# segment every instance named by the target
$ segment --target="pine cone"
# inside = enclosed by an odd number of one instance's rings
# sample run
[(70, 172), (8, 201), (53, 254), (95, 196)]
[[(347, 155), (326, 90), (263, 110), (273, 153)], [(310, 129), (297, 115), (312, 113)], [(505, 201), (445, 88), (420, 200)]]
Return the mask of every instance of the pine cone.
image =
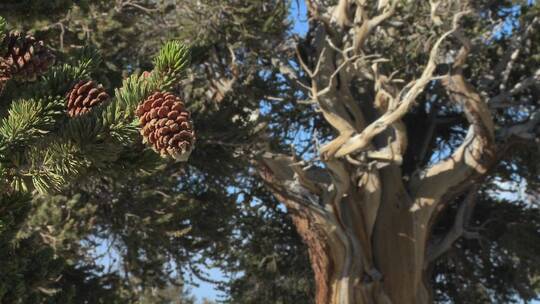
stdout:
[(186, 109), (184, 104), (179, 97), (167, 92), (157, 92), (150, 96), (141, 104), (137, 107), (136, 114), (139, 118), (142, 133), (145, 142), (150, 144), (154, 150), (164, 156), (168, 156), (181, 161), (187, 160), (193, 148), (195, 137), (192, 122), (190, 118), (190, 114)]
[(1, 85), (8, 81), (12, 76), (11, 70), (10, 66), (5, 63), (1, 58), (0, 61), (0, 85)]
[(28, 81), (33, 81), (47, 69), (54, 62), (54, 57), (50, 51), (44, 45), (43, 41), (38, 41), (31, 35), (24, 36), (20, 33), (16, 32), (12, 32), (5, 37), (3, 45), (7, 45), (7, 49), (4, 53), (0, 53), (0, 82), (12, 77), (16, 77)]
[(6, 83), (11, 77), (11, 73), (6, 69), (5, 71), (2, 66), (2, 62), (0, 60), (0, 94), (2, 94), (6, 85)]
[(105, 91), (101, 85), (96, 85), (93, 81), (81, 81), (74, 86), (68, 94), (67, 99), (67, 105), (66, 105), (68, 114), (72, 117), (82, 115), (90, 112), (92, 108), (108, 100), (109, 96)]

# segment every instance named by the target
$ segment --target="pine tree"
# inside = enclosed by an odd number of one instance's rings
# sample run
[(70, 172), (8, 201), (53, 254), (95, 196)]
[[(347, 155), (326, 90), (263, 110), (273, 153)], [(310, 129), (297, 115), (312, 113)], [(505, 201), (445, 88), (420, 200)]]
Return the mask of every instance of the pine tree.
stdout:
[[(538, 192), (538, 164), (531, 160), (538, 157), (538, 95), (539, 81), (538, 6), (526, 1), (348, 1), (316, 1), (306, 1), (310, 23), (308, 33), (293, 49), (297, 56), (283, 60), (289, 85), (300, 87), (301, 103), (313, 107), (313, 131), (305, 142), (292, 142), (293, 147), (273, 147), (260, 157), (260, 173), (272, 193), (286, 205), (295, 225), (309, 249), (311, 262), (315, 275), (317, 303), (429, 303), (434, 301), (463, 303), (510, 302), (537, 298), (539, 268), (531, 260), (538, 261), (537, 245), (531, 245), (530, 240), (538, 241), (538, 206), (533, 204)], [(508, 195), (503, 189), (510, 184), (527, 195)]]
[[(121, 291), (128, 286), (118, 277), (96, 276), (72, 259), (81, 254), (76, 248), (62, 246), (63, 242), (77, 244), (93, 224), (89, 221), (78, 223), (73, 217), (85, 218), (85, 214), (94, 214), (95, 209), (85, 207), (79, 196), (54, 198), (54, 193), (65, 193), (71, 187), (118, 175), (119, 168), (125, 174), (135, 174), (142, 169), (150, 170), (164, 163), (159, 156), (143, 145), (139, 132), (139, 120), (135, 113), (136, 107), (154, 92), (167, 92), (175, 89), (189, 61), (188, 48), (178, 41), (169, 41), (155, 57), (151, 78), (133, 74), (124, 80), (122, 87), (114, 90), (114, 95), (108, 103), (101, 99), (104, 89), (79, 87), (80, 82), (90, 83), (92, 73), (100, 61), (98, 54), (90, 49), (81, 51), (71, 62), (52, 65), (52, 52), (45, 47), (43, 42), (32, 37), (9, 31), (6, 21), (0, 17), (1, 44), (0, 73), (5, 76), (0, 84), (3, 89), (0, 98), (0, 165), (3, 212), (0, 217), (0, 232), (2, 261), (0, 287), (0, 299), (4, 302), (36, 303), (51, 299), (60, 303), (77, 302), (83, 298), (80, 288), (95, 285), (96, 289), (85, 301), (93, 298), (109, 303), (127, 300)], [(70, 91), (75, 89), (86, 96), (70, 105)], [(74, 111), (75, 115), (68, 115), (72, 107), (85, 106), (84, 111)], [(106, 286), (112, 282), (119, 286), (108, 291)], [(46, 222), (48, 229), (35, 229)], [(75, 287), (76, 293), (70, 293), (70, 286)], [(92, 98), (99, 98), (98, 103), (92, 102)], [(74, 285), (78, 276), (79, 286)]]
[[(322, 144), (347, 137), (347, 132), (336, 132), (326, 106), (337, 108), (338, 118), (364, 117), (366, 126), (392, 110), (390, 98), (403, 97), (413, 85), (404, 85), (419, 80), (437, 39), (452, 28), (453, 14), (460, 11), (465, 1), (433, 1), (427, 2), (381, 1), (376, 4), (359, 1), (307, 1), (309, 28), (306, 38), (288, 33), (287, 8), (283, 1), (197, 1), (140, 1), (141, 10), (118, 0), (112, 8), (109, 1), (82, 1), (49, 20), (40, 15), (38, 23), (21, 19), (19, 28), (30, 27), (53, 43), (54, 49), (69, 52), (84, 44), (94, 44), (104, 53), (104, 65), (116, 69), (115, 73), (100, 73), (92, 78), (107, 87), (119, 82), (121, 72), (150, 69), (146, 54), (162, 39), (174, 37), (192, 45), (193, 59), (182, 88), (197, 129), (197, 146), (187, 164), (166, 165), (154, 175), (130, 175), (128, 183), (120, 179), (94, 180), (85, 189), (71, 188), (66, 197), (82, 192), (84, 205), (98, 207), (91, 217), (80, 211), (85, 223), (93, 217), (99, 230), (84, 234), (118, 238), (124, 263), (119, 263), (132, 278), (128, 286), (116, 285), (121, 294), (167, 277), (168, 254), (184, 272), (202, 274), (201, 264), (221, 265), (238, 276), (222, 286), (230, 291), (231, 302), (252, 300), (269, 303), (283, 299), (306, 299), (311, 288), (282, 283), (288, 279), (307, 277), (306, 264), (305, 252), (297, 237), (290, 237), (290, 222), (282, 220), (282, 207), (274, 208), (275, 200), (288, 203), (288, 211), (310, 248), (320, 303), (326, 303), (324, 297), (338, 292), (330, 287), (334, 279), (348, 276), (335, 274), (340, 258), (329, 267), (324, 263), (331, 254), (318, 254), (318, 240), (323, 248), (338, 253), (338, 246), (324, 246), (326, 238), (305, 234), (318, 228), (346, 227), (361, 217), (334, 225), (310, 225), (309, 208), (330, 197), (317, 191), (321, 184), (331, 195), (343, 181), (352, 180), (351, 192), (374, 193), (365, 189), (381, 189), (381, 204), (369, 204), (378, 199), (361, 199), (349, 193), (328, 212), (353, 216), (354, 212), (339, 212), (338, 207), (350, 208), (357, 201), (378, 227), (360, 247), (361, 252), (374, 252), (372, 269), (344, 268), (358, 285), (375, 294), (414, 293), (415, 287), (397, 285), (415, 282), (392, 271), (415, 263), (402, 262), (406, 257), (400, 246), (411, 236), (401, 230), (397, 240), (379, 236), (400, 221), (385, 221), (383, 210), (391, 211), (394, 185), (407, 184), (426, 168), (445, 159), (462, 144), (469, 123), (463, 107), (453, 106), (461, 94), (447, 96), (452, 90), (441, 84), (446, 75), (457, 75), (452, 63), (462, 44), (459, 31), (446, 37), (437, 50), (435, 75), (398, 123), (370, 140), (367, 149), (343, 157), (325, 153)], [(462, 69), (464, 78), (490, 99), (490, 113), (496, 125), (497, 160), (486, 174), (478, 176), (473, 187), (447, 195), (437, 214), (425, 243), (430, 252), (429, 267), (422, 268), (422, 282), (438, 302), (509, 302), (534, 298), (538, 293), (538, 210), (527, 196), (538, 196), (537, 136), (538, 62), (538, 6), (531, 6), (524, 1), (471, 1), (473, 14), (461, 18), (462, 34), (472, 39), (473, 47)], [(382, 153), (404, 124), (408, 135), (407, 150), (390, 149), (392, 158)], [(256, 171), (268, 178), (271, 172), (276, 180), (265, 180), (269, 190), (288, 194), (270, 200)], [(382, 189), (373, 179), (377, 174), (399, 176)], [(525, 195), (500, 195), (502, 187), (519, 184)], [(347, 178), (338, 178), (340, 170), (333, 165), (345, 165)], [(386, 252), (399, 254), (384, 257), (385, 245), (390, 246)], [(312, 85), (319, 86), (319, 101)], [(355, 131), (362, 131), (359, 119)], [(408, 302), (405, 296), (394, 302)], [(293, 273), (286, 277), (281, 268)], [(401, 191), (405, 198), (412, 191)], [(126, 171), (118, 170), (118, 178)], [(47, 222), (38, 217), (35, 222)]]
[[(49, 42), (59, 58), (72, 62), (72, 56), (81, 53), (81, 47), (90, 44), (99, 49), (103, 55), (103, 63), (95, 65), (92, 79), (106, 87), (119, 83), (120, 76), (130, 71), (148, 70), (150, 66), (147, 57), (159, 42), (170, 38), (179, 38), (192, 45), (194, 57), (190, 69), (197, 70), (195, 82), (184, 81), (184, 96), (191, 101), (186, 104), (198, 123), (196, 131), (200, 139), (189, 163), (168, 163), (158, 167), (150, 166), (148, 171), (129, 175), (123, 167), (108, 173), (115, 175), (109, 178), (94, 174), (88, 177), (89, 184), (76, 184), (61, 193), (68, 199), (80, 195), (84, 207), (77, 205), (70, 209), (72, 216), (76, 215), (79, 222), (87, 224), (78, 234), (62, 243), (59, 248), (72, 247), (78, 239), (84, 241), (83, 255), (74, 256), (71, 252), (60, 252), (80, 267), (100, 268), (99, 263), (88, 263), (89, 258), (101, 242), (109, 243), (118, 256), (117, 269), (111, 269), (107, 277), (121, 278), (130, 277), (129, 284), (116, 284), (115, 292), (137, 298), (139, 289), (162, 287), (179, 275), (192, 273), (209, 259), (216, 260), (228, 252), (233, 222), (231, 218), (236, 211), (236, 194), (227, 192), (228, 186), (235, 182), (234, 176), (241, 174), (248, 177), (246, 163), (237, 156), (237, 147), (244, 146), (253, 135), (252, 126), (248, 119), (253, 102), (245, 98), (237, 98), (237, 106), (220, 109), (214, 102), (215, 90), (223, 87), (213, 85), (209, 91), (205, 60), (212, 57), (212, 65), (216, 68), (213, 58), (215, 39), (229, 39), (246, 30), (237, 26), (231, 28), (235, 20), (227, 20), (230, 33), (225, 36), (218, 36), (214, 33), (201, 36), (200, 20), (168, 16), (169, 21), (185, 23), (194, 31), (200, 31), (199, 35), (182, 30), (179, 36), (172, 36), (162, 29), (163, 24), (156, 14), (150, 18), (143, 11), (127, 6), (118, 10), (107, 1), (94, 1), (93, 6), (85, 6), (84, 1), (70, 7), (66, 16), (36, 16), (37, 21), (30, 18), (13, 18), (15, 11), (10, 19), (19, 30), (28, 29)], [(28, 229), (43, 233), (44, 228), (54, 225), (56, 234), (69, 233), (74, 228), (38, 215), (36, 209), (31, 209), (28, 216)], [(85, 295), (85, 286), (78, 283), (69, 285), (75, 294)], [(53, 204), (45, 204), (40, 212), (49, 212), (57, 207)], [(218, 53), (222, 60), (231, 60), (231, 53)], [(142, 157), (131, 149), (128, 153), (131, 160)], [(64, 22), (65, 35), (61, 36), (57, 22)], [(91, 29), (88, 36), (79, 34), (86, 26)], [(241, 95), (262, 94), (252, 90)], [(249, 82), (263, 84), (257, 77)], [(245, 17), (251, 12), (240, 10), (240, 4), (239, 10)], [(211, 79), (212, 83), (219, 84), (221, 79)], [(262, 12), (259, 3), (252, 6)], [(248, 73), (257, 76), (255, 68)], [(153, 152), (142, 156), (153, 158)], [(266, 14), (273, 15), (273, 10), (266, 10)], [(131, 163), (127, 160), (125, 165), (131, 168)], [(190, 37), (201, 37), (194, 42)], [(260, 43), (252, 38), (250, 43)], [(47, 201), (47, 195), (39, 201)], [(257, 31), (255, 26), (250, 32)]]

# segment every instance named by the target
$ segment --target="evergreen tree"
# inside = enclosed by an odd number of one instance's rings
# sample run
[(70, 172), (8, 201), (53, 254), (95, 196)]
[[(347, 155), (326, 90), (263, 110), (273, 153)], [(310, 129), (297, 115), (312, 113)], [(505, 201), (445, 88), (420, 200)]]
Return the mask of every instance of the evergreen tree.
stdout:
[[(319, 304), (341, 300), (347, 303), (364, 303), (365, 297), (402, 303), (434, 301), (463, 303), (508, 302), (538, 297), (538, 208), (532, 203), (538, 194), (537, 146), (538, 128), (538, 6), (525, 1), (408, 1), (378, 1), (377, 5), (361, 1), (306, 1), (310, 29), (304, 39), (288, 32), (287, 7), (282, 1), (119, 1), (112, 7), (108, 1), (84, 1), (60, 8), (57, 15), (15, 20), (18, 28), (29, 29), (53, 42), (53, 49), (75, 55), (81, 45), (93, 44), (106, 55), (98, 70), (116, 69), (93, 77), (107, 87), (121, 82), (122, 73), (149, 69), (148, 54), (160, 41), (176, 37), (192, 47), (193, 59), (181, 87), (197, 126), (198, 142), (188, 163), (168, 163), (149, 174), (129, 173), (123, 168), (104, 180), (100, 175), (87, 176), (92, 182), (62, 190), (63, 205), (83, 207), (68, 207), (93, 228), (72, 235), (68, 244), (75, 244), (77, 239), (113, 240), (122, 260), (110, 274), (132, 279), (118, 282), (112, 294), (125, 296), (162, 278), (171, 279), (179, 271), (204, 276), (203, 265), (218, 266), (238, 275), (222, 285), (233, 303), (267, 303), (308, 302), (312, 289), (305, 251), (276, 201), (285, 202), (290, 216), (309, 248)], [(478, 148), (463, 163), (477, 162), (487, 170), (447, 171), (472, 173), (438, 200), (422, 242), (420, 236), (400, 226), (419, 213), (408, 212), (418, 194), (413, 184), (452, 159), (463, 164), (454, 152)], [(488, 111), (480, 111), (479, 121), (476, 108), (470, 108), (463, 94), (487, 100)], [(34, 199), (29, 213), (54, 212)], [(453, 179), (447, 177), (426, 190), (442, 189), (452, 185)], [(523, 195), (501, 195), (509, 185), (521, 190)], [(462, 146), (471, 123), (474, 145)], [(44, 217), (35, 216), (29, 227), (44, 225)], [(344, 184), (348, 186), (346, 194), (329, 203)], [(60, 219), (56, 227), (75, 232)], [(313, 208), (328, 216), (320, 223)], [(392, 111), (407, 100), (407, 111)], [(350, 237), (336, 242), (334, 232)], [(489, 118), (494, 121), (491, 132), (484, 124)], [(132, 153), (125, 159), (140, 160), (140, 154)], [(407, 147), (398, 139), (407, 132)], [(350, 261), (358, 267), (342, 267), (345, 261)], [(40, 248), (40, 239), (27, 248)], [(21, 226), (11, 226), (13, 233), (19, 233)], [(272, 200), (263, 185), (277, 196)], [(349, 244), (349, 250), (341, 250), (340, 243)], [(164, 237), (166, 230), (179, 237)], [(166, 268), (171, 259), (177, 269)], [(10, 218), (19, 217), (14, 207)], [(455, 85), (464, 79), (469, 85)]]
[[(260, 174), (277, 199), (286, 204), (297, 228), (308, 247), (315, 276), (317, 303), (429, 303), (434, 301), (463, 303), (512, 302), (538, 298), (538, 284), (537, 250), (538, 236), (538, 206), (533, 203), (538, 194), (538, 164), (532, 160), (538, 158), (538, 96), (539, 82), (538, 5), (525, 1), (380, 1), (376, 2), (340, 0), (336, 1), (306, 1), (310, 23), (308, 35), (297, 44), (295, 62), (286, 61), (288, 84), (301, 87), (300, 101), (321, 114), (313, 113), (314, 131), (305, 143), (293, 142), (294, 148), (273, 147), (260, 157)], [(503, 194), (508, 185), (524, 194)]]
[[(247, 44), (241, 39), (254, 36), (261, 24), (266, 23), (267, 32), (279, 38), (278, 32), (288, 28), (285, 24), (268, 22), (274, 18), (286, 19), (287, 7), (280, 3), (264, 7), (254, 2), (250, 9), (234, 3), (238, 14), (220, 20), (227, 6), (218, 1), (205, 7), (205, 16), (185, 16), (188, 11), (176, 9), (166, 16), (168, 22), (175, 22), (175, 31), (164, 32), (161, 14), (155, 12), (167, 8), (152, 6), (156, 3), (137, 3), (155, 13), (151, 14), (132, 6), (111, 6), (109, 1), (82, 1), (63, 8), (64, 15), (52, 15), (40, 14), (26, 18), (25, 10), (11, 10), (10, 21), (17, 29), (30, 31), (50, 43), (58, 58), (71, 62), (84, 45), (91, 45), (104, 55), (101, 63), (94, 63), (92, 77), (106, 87), (121, 83), (123, 75), (131, 71), (147, 70), (151, 64), (147, 58), (155, 51), (155, 46), (170, 38), (181, 39), (191, 45), (193, 57), (187, 78), (196, 77), (184, 86), (184, 95), (197, 123), (198, 146), (188, 163), (170, 163), (155, 167), (151, 166), (152, 172), (128, 173), (122, 169), (105, 176), (88, 177), (89, 183), (70, 185), (62, 191), (65, 201), (76, 195), (83, 203), (70, 207), (71, 215), (77, 215), (77, 222), (89, 224), (76, 236), (58, 244), (57, 248), (72, 247), (82, 239), (85, 248), (76, 247), (84, 253), (75, 256), (70, 252), (62, 252), (78, 265), (100, 269), (100, 263), (88, 263), (101, 242), (109, 243), (118, 259), (112, 269), (102, 269), (109, 276), (121, 279), (127, 276), (137, 279), (125, 281), (113, 291), (135, 297), (134, 292), (142, 286), (154, 286), (177, 280), (178, 276), (185, 273), (204, 277), (203, 264), (224, 259), (233, 263), (231, 244), (237, 243), (231, 228), (236, 225), (238, 194), (227, 190), (232, 185), (249, 190), (253, 181), (245, 159), (237, 153), (249, 146), (257, 122), (248, 120), (258, 103), (257, 98), (275, 84), (265, 84), (259, 76), (253, 63), (257, 62), (256, 49), (260, 49), (260, 41), (250, 38)], [(220, 75), (217, 71), (223, 63), (231, 63), (231, 55), (225, 42), (237, 39), (237, 53), (244, 46), (250, 46), (248, 60), (242, 55), (238, 56), (247, 64), (241, 65), (243, 73), (237, 81), (246, 85), (251, 82), (260, 88), (238, 93), (236, 97), (226, 97), (237, 105), (230, 108), (224, 101), (223, 106), (215, 102), (232, 90), (219, 84), (233, 83), (233, 74)], [(31, 209), (27, 229), (39, 231), (48, 226), (54, 226), (57, 233), (66, 233), (73, 228), (63, 225), (61, 218), (54, 222), (45, 216), (34, 216), (38, 209)], [(268, 15), (252, 27), (244, 28), (236, 18), (249, 18), (254, 11)], [(302, 247), (294, 233), (292, 246), (304, 260), (301, 266), (304, 270), (308, 267)], [(41, 212), (54, 213), (59, 203), (49, 203), (40, 207)], [(84, 295), (84, 285), (71, 284), (74, 294)], [(310, 297), (303, 288), (291, 292), (293, 297)], [(253, 264), (267, 255), (263, 252), (255, 253)], [(210, 12), (211, 5), (221, 7), (221, 11)], [(210, 22), (204, 32), (200, 26), (201, 22)], [(267, 276), (266, 283), (271, 287), (275, 282)], [(242, 225), (242, 229), (253, 230), (251, 225)], [(290, 226), (285, 222), (285, 230), (291, 233)], [(291, 270), (292, 263), (282, 267)], [(283, 221), (282, 217), (273, 217), (277, 221)], [(226, 35), (217, 32), (226, 29)], [(189, 2), (180, 3), (188, 8)], [(190, 37), (200, 37), (193, 42)], [(46, 195), (39, 202), (47, 201)], [(212, 72), (218, 78), (210, 77)]]
[[(77, 57), (70, 57), (70, 62), (51, 64), (55, 56), (43, 43), (31, 36), (10, 31), (4, 19), (0, 19), (1, 49), (0, 67), (2, 95), (0, 99), (2, 118), (0, 125), (0, 157), (2, 200), (2, 212), (0, 220), (2, 247), (2, 275), (0, 283), (0, 300), (7, 303), (32, 303), (52, 301), (62, 303), (86, 301), (105, 303), (122, 302), (130, 297), (125, 280), (115, 275), (95, 275), (99, 265), (78, 263), (85, 259), (82, 240), (93, 227), (96, 207), (85, 203), (89, 200), (78, 195), (56, 197), (54, 193), (69, 193), (70, 186), (82, 189), (96, 181), (152, 169), (163, 163), (159, 156), (143, 145), (139, 133), (140, 118), (135, 113), (136, 107), (154, 92), (173, 91), (189, 61), (187, 48), (178, 41), (167, 42), (157, 56), (150, 76), (133, 75), (124, 80), (122, 87), (115, 90), (114, 97), (110, 98), (103, 88), (90, 80), (93, 70), (99, 63), (99, 56), (90, 49), (81, 49)], [(190, 151), (176, 146), (174, 129), (167, 149), (176, 158), (186, 159)], [(171, 118), (174, 107), (170, 109), (160, 108), (159, 117)], [(84, 289), (96, 289), (91, 293), (86, 293)], [(184, 132), (184, 125), (179, 125), (180, 132)]]

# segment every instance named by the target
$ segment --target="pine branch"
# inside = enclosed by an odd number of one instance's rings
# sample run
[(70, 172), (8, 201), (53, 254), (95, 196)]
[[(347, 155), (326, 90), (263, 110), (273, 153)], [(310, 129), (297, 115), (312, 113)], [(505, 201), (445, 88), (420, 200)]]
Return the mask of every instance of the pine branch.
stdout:
[(32, 186), (41, 193), (46, 193), (59, 191), (69, 182), (73, 182), (77, 177), (81, 175), (90, 164), (83, 156), (79, 148), (72, 143), (68, 143), (60, 141), (51, 143), (45, 148), (36, 145), (27, 151), (26, 156), (29, 163), (29, 167), (24, 173), (24, 175), (31, 177), (31, 184), (26, 181), (27, 187)]
[(155, 68), (151, 79), (157, 83), (157, 89), (166, 91), (170, 90), (180, 81), (184, 71), (190, 62), (190, 55), (189, 48), (180, 42), (178, 41), (168, 41), (162, 48), (154, 61)]
[(112, 102), (106, 112), (106, 118), (112, 123), (121, 120), (128, 120), (133, 119), (136, 107), (142, 101), (152, 92), (152, 88), (148, 81), (146, 80), (142, 76), (134, 74), (123, 81), (123, 86), (119, 89), (115, 90), (115, 94), (116, 100)]
[(21, 219), (25, 216), (30, 206), (30, 202), (31, 198), (28, 194), (20, 193), (16, 193), (9, 195), (3, 193), (0, 197), (0, 241), (5, 244), (6, 241), (10, 240), (17, 231), (22, 221)]
[(73, 55), (72, 60), (70, 60), (70, 64), (78, 66), (83, 67), (89, 72), (93, 72), (96, 71), (103, 61), (103, 59), (100, 54), (98, 50), (93, 45), (89, 45), (77, 50)]
[(61, 111), (63, 102), (62, 98), (46, 98), (38, 100), (32, 99), (24, 99), (13, 102), (8, 112), (8, 116), (3, 119), (0, 125), (0, 130), (1, 140), (8, 145), (12, 145), (23, 144), (40, 137), (51, 132), (56, 124), (58, 118), (62, 113)]
[(89, 80), (94, 66), (92, 59), (84, 59), (79, 62), (79, 65), (75, 66), (65, 64), (53, 67), (44, 75), (40, 81), (33, 85), (29, 86), (28, 91), (35, 96), (60, 95), (64, 96), (75, 83), (81, 80)]
[(137, 105), (141, 102), (153, 92), (158, 91), (170, 91), (181, 80), (184, 70), (188, 66), (190, 61), (189, 48), (177, 41), (170, 41), (165, 44), (157, 55), (154, 61), (155, 66), (149, 78), (145, 78), (144, 76), (135, 74), (125, 79), (121, 88), (115, 91), (115, 96), (119, 104), (114, 109), (110, 109), (115, 111), (109, 113), (111, 120), (132, 118)]
[[(29, 85), (15, 83), (19, 88), (10, 91), (14, 94), (21, 92), (22, 97), (11, 104), (6, 116), (0, 123), (0, 150), (2, 154), (3, 176), (7, 176), (12, 190), (24, 192), (36, 190), (43, 193), (60, 191), (66, 185), (92, 176), (92, 172), (108, 175), (114, 175), (126, 168), (136, 170), (153, 166), (162, 161), (157, 155), (141, 145), (138, 120), (135, 116), (135, 111), (138, 105), (154, 92), (171, 90), (181, 79), (182, 73), (189, 62), (188, 48), (175, 40), (165, 44), (155, 59), (155, 67), (150, 77), (135, 74), (125, 79), (121, 88), (115, 90), (115, 97), (108, 103), (103, 103), (93, 106), (91, 112), (68, 119), (66, 115), (66, 101), (64, 97), (51, 98), (46, 96), (65, 96), (72, 89), (74, 84), (82, 80), (89, 80), (92, 72), (97, 68), (101, 60), (98, 54), (91, 48), (81, 49), (72, 65), (66, 64), (50, 68), (37, 82)], [(13, 96), (5, 96), (9, 100), (13, 100)]]

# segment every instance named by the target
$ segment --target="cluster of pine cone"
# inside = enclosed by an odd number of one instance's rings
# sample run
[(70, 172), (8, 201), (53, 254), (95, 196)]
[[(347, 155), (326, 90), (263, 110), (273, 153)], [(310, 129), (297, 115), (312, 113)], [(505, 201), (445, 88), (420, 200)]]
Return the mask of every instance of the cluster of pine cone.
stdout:
[[(178, 96), (168, 92), (155, 92), (140, 103), (136, 110), (136, 114), (139, 120), (139, 124), (141, 128), (140, 132), (143, 137), (143, 141), (148, 144), (163, 157), (170, 157), (177, 160), (184, 161), (188, 158), (193, 148), (195, 140), (195, 135), (190, 115), (183, 102)], [(66, 107), (69, 116), (73, 117), (85, 114), (91, 111), (92, 108), (101, 104), (109, 99), (109, 95), (105, 91), (101, 85), (97, 85), (92, 81), (81, 81), (74, 86), (68, 94)], [(149, 77), (150, 73), (146, 72), (141, 76), (145, 79)]]
[[(136, 111), (139, 121), (144, 142), (149, 144), (157, 152), (162, 156), (184, 161), (190, 156), (195, 140), (195, 135), (190, 115), (183, 102), (178, 96), (168, 92), (155, 92), (139, 105)], [(1, 46), (5, 46), (5, 50), (0, 50), (0, 93), (8, 80), (12, 78), (25, 81), (34, 81), (54, 62), (54, 56), (44, 45), (43, 41), (39, 41), (29, 35), (23, 35), (17, 32), (11, 32), (4, 37)], [(109, 101), (109, 96), (105, 91), (103, 87), (90, 80), (82, 80), (73, 86), (66, 96), (66, 111), (70, 117), (80, 116), (90, 112), (95, 107)], [(150, 73), (145, 71), (144, 78), (150, 77)]]
[(54, 62), (54, 57), (48, 48), (45, 47), (43, 41), (38, 41), (35, 37), (28, 35), (24, 35), (18, 32), (9, 32), (1, 43), (1, 45), (6, 47), (0, 51), (0, 86), (8, 80), (14, 77), (26, 81), (33, 81), (47, 69)]
[[(55, 57), (47, 47), (45, 47), (44, 42), (30, 35), (25, 35), (18, 32), (11, 32), (6, 35), (0, 45), (5, 46), (0, 51), (0, 93), (8, 80), (12, 78), (23, 81), (35, 81), (37, 77), (44, 73), (54, 61)], [(67, 111), (70, 116), (78, 116), (89, 112), (91, 108), (109, 99), (109, 97), (102, 87), (97, 85), (91, 81), (81, 81), (74, 86), (67, 96)]]
[[(149, 144), (154, 150), (164, 157), (169, 157), (183, 161), (187, 160), (193, 148), (195, 140), (195, 135), (190, 115), (183, 102), (178, 96), (168, 92), (155, 92), (146, 99), (137, 107), (136, 112), (141, 129), (140, 133), (143, 137), (144, 142)], [(67, 99), (67, 111), (69, 116), (73, 117), (85, 114), (91, 111), (92, 108), (101, 104), (109, 99), (109, 95), (105, 91), (100, 85), (96, 85), (93, 81), (81, 81), (74, 86), (68, 94)]]

